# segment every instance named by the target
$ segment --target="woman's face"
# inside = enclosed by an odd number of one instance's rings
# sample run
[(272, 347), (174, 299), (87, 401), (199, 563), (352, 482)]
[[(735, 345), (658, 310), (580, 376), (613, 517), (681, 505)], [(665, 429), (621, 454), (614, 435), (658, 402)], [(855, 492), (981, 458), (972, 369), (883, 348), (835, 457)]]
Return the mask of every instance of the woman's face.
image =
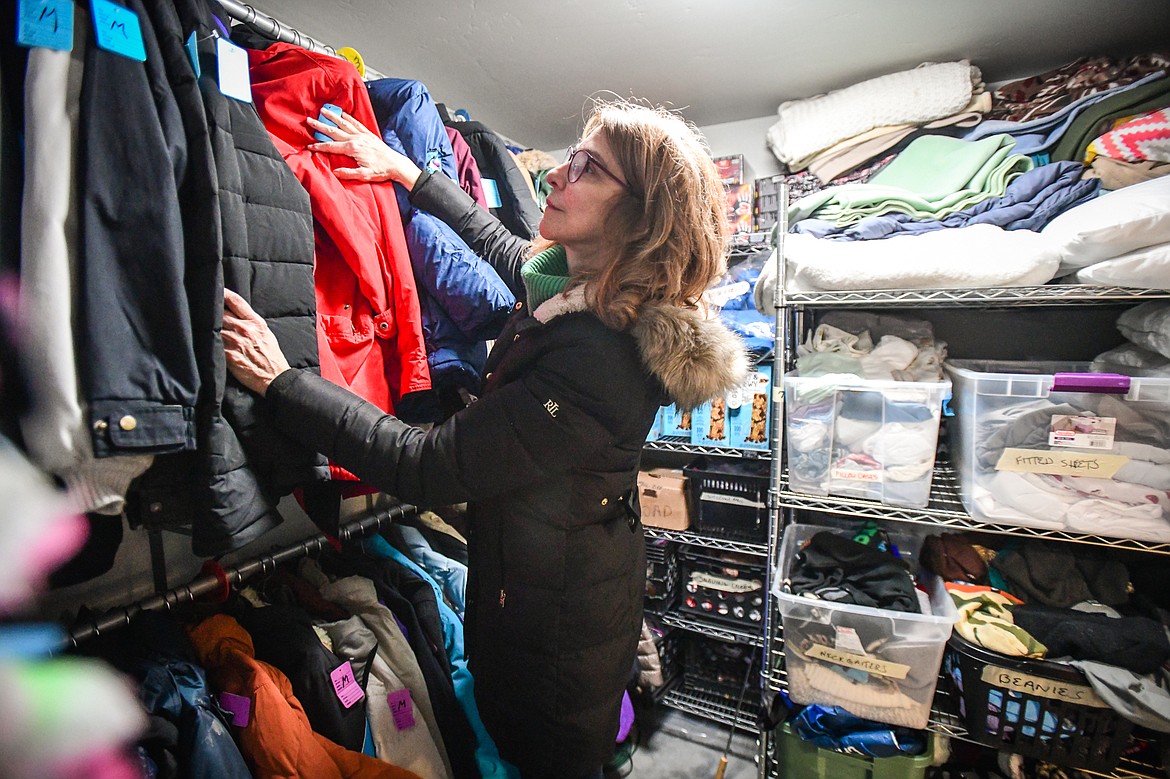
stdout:
[(621, 199), (629, 196), (624, 185), (624, 176), (605, 140), (598, 132), (585, 137), (575, 147), (577, 158), (574, 168), (579, 170), (579, 178), (570, 182), (570, 165), (568, 161), (552, 169), (546, 176), (552, 190), (546, 200), (546, 208), (540, 226), (540, 232), (543, 237), (564, 246), (571, 260), (575, 255), (580, 257), (595, 256), (605, 242), (607, 217)]

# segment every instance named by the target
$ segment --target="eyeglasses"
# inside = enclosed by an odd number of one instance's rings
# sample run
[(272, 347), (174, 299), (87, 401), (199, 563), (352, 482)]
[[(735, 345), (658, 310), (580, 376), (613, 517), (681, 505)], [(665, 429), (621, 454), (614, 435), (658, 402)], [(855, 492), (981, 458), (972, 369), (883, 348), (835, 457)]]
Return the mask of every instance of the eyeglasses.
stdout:
[(588, 168), (592, 165), (633, 195), (628, 184), (605, 167), (598, 158), (588, 151), (571, 146), (568, 150), (567, 160), (568, 166), (567, 179), (570, 184), (578, 181)]

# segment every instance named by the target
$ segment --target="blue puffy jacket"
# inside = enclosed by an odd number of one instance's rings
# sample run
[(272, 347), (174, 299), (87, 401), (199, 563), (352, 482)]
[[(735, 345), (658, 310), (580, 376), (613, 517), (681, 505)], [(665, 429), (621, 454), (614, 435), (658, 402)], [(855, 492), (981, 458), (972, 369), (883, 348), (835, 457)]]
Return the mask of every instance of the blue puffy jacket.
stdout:
[[(411, 207), (406, 189), (396, 184), (395, 188), (404, 222), (404, 230), (414, 274), (420, 291), (424, 339), (435, 389), (465, 388), (478, 395), (487, 351), (484, 341), (496, 338), (516, 299), (492, 267), (471, 250), (449, 226), (429, 214)], [(424, 85), (414, 80), (385, 78), (367, 84), (382, 137), (389, 146), (412, 159), (419, 167), (434, 173), (441, 171), (455, 181), (459, 181), (451, 144), (434, 103)]]

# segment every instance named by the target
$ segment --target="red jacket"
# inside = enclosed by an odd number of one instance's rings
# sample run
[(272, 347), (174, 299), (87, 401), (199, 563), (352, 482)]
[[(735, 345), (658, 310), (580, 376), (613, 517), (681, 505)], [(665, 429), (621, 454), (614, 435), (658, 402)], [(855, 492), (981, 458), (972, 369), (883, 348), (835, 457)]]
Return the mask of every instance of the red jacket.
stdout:
[(304, 148), (315, 140), (305, 118), (317, 117), (323, 104), (332, 102), (377, 134), (378, 128), (365, 86), (352, 63), (285, 43), (275, 43), (263, 51), (249, 50), (253, 100), (263, 122), (278, 150), (310, 195), (315, 226), (317, 330), (322, 376), (390, 412), (403, 395), (432, 388), (423, 339), (420, 308), (393, 184), (341, 181), (332, 173), (336, 167), (355, 167), (347, 156), (313, 152)]

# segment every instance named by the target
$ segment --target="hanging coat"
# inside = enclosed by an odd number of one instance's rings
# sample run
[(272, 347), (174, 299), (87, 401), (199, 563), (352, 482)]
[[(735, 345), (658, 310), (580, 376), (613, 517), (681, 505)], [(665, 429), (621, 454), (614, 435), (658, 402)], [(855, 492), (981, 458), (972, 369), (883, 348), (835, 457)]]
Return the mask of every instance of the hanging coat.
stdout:
[[(406, 188), (394, 185), (404, 219), (404, 229), (412, 266), (420, 290), (425, 340), (434, 386), (441, 391), (446, 388), (478, 392), (487, 351), (484, 341), (496, 338), (515, 300), (511, 292), (490, 265), (474, 253), (450, 227), (432, 215), (412, 208)], [(385, 78), (367, 84), (383, 140), (392, 148), (413, 160), (421, 168), (458, 180), (453, 151), (437, 109), (424, 85), (412, 80)]]
[(317, 117), (324, 103), (336, 105), (376, 133), (377, 125), (367, 92), (353, 65), (342, 59), (277, 42), (262, 51), (248, 51), (253, 98), (258, 111), (278, 150), (310, 196), (315, 221), (317, 330), (322, 376), (391, 413), (404, 395), (432, 388), (424, 347), (419, 303), (392, 183), (343, 182), (333, 174), (335, 168), (353, 166), (348, 157), (310, 151), (306, 147), (316, 142), (305, 117)]
[(371, 756), (345, 749), (313, 731), (287, 677), (274, 667), (255, 659), (251, 636), (228, 615), (214, 615), (190, 630), (190, 639), (214, 687), (220, 692), (249, 698), (252, 704), (246, 726), (233, 725), (235, 735), (255, 779), (400, 779), (419, 779), (414, 773), (379, 761)]
[[(160, 458), (137, 486), (137, 507), (144, 522), (192, 526), (192, 548), (198, 555), (218, 555), (246, 544), (281, 521), (276, 502), (296, 486), (328, 478), (325, 458), (293, 441), (272, 423), (258, 397), (228, 378), (218, 331), (222, 320), (222, 294), (225, 285), (240, 293), (268, 320), (290, 363), (316, 371), (318, 364), (315, 324), (312, 220), (308, 198), (276, 150), (252, 107), (220, 93), (216, 72), (215, 21), (206, 0), (178, 0), (173, 4), (151, 4), (151, 20), (159, 34), (173, 91), (186, 99), (180, 103), (189, 145), (210, 156), (214, 172), (210, 202), (202, 209), (184, 208), (185, 225), (201, 225), (199, 230), (188, 229), (188, 263), (199, 262), (201, 287), (189, 296), (199, 318), (200, 370), (205, 380), (199, 410), (199, 452)], [(195, 34), (202, 72), (197, 82), (184, 40)]]
[(485, 190), (489, 187), (485, 180), (492, 179), (499, 196), (499, 206), (492, 208), (492, 212), (514, 234), (524, 238), (534, 238), (538, 232), (542, 214), (530, 190), (531, 183), (527, 173), (519, 167), (502, 138), (482, 123), (474, 121), (448, 123), (459, 132), (467, 143), (477, 163)]

